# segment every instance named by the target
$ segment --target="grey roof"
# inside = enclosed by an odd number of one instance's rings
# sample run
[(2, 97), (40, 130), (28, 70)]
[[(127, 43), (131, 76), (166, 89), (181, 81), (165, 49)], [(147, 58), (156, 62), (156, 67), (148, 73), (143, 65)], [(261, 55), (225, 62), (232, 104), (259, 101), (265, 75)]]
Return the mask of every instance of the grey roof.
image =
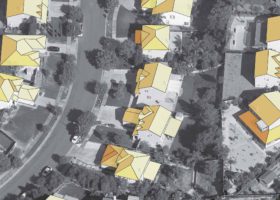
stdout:
[(0, 130), (0, 152), (8, 153), (9, 150), (14, 146), (15, 142), (14, 140), (4, 133), (4, 132)]

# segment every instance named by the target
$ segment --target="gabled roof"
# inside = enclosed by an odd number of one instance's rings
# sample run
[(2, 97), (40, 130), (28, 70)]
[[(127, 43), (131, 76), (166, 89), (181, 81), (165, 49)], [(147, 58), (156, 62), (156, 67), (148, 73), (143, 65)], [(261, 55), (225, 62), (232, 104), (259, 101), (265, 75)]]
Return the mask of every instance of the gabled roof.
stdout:
[(255, 66), (255, 78), (259, 76), (265, 75), (269, 75), (278, 78), (280, 78), (280, 53), (276, 51), (268, 50), (264, 50), (256, 53)]
[(154, 106), (144, 106), (142, 110), (138, 110), (138, 112), (135, 112), (135, 109), (128, 108), (125, 113), (123, 119), (124, 122), (131, 123), (135, 124), (136, 126), (134, 130), (133, 135), (138, 135), (139, 130), (140, 131), (146, 131), (148, 130), (155, 134), (159, 136), (161, 136), (164, 134), (173, 137), (175, 137), (180, 127), (181, 123), (181, 121), (176, 119), (171, 116), (172, 112), (163, 107), (158, 105)]
[(164, 13), (173, 12), (187, 16), (191, 16), (191, 13), (193, 5), (193, 0), (142, 0), (142, 3), (141, 1), (142, 8), (152, 8), (152, 14), (160, 14)]
[(52, 195), (51, 195), (45, 200), (65, 200), (62, 198), (57, 197)]
[(139, 180), (143, 177), (151, 180), (155, 180), (154, 179), (159, 169), (160, 165), (161, 164), (155, 163), (150, 161), (150, 156), (145, 154), (125, 149), (125, 148), (113, 145), (108, 145), (103, 155), (103, 157), (100, 164), (104, 166), (116, 168), (115, 175), (118, 176), (133, 180)]
[(160, 91), (165, 92), (166, 92), (171, 74), (172, 69), (169, 67), (160, 63), (149, 63), (151, 64), (146, 64), (143, 69), (139, 69), (137, 73), (136, 81), (137, 85), (136, 84), (135, 94), (139, 94), (140, 90), (144, 88), (148, 88), (152, 87)]
[(262, 95), (255, 100), (250, 104), (249, 105), (250, 109), (254, 111), (254, 112), (260, 119), (264, 121), (267, 126), (269, 126), (273, 124), (275, 122), (280, 119), (280, 92), (276, 91), (274, 92), (266, 93)]
[(23, 79), (19, 77), (9, 75), (1, 73), (0, 74), (0, 101), (6, 102), (10, 102), (12, 100), (16, 101), (21, 100), (31, 101), (35, 101), (39, 93), (39, 88), (23, 84)]
[(47, 21), (48, 4), (48, 0), (7, 0), (7, 9), (6, 16), (9, 17), (15, 16), (19, 15), (24, 14), (36, 17), (41, 23), (46, 23)]
[(15, 92), (19, 91), (21, 86), (23, 82), (23, 79), (18, 77), (13, 76), (0, 73), (0, 101), (6, 102), (10, 102)]
[(280, 28), (279, 30), (280, 24), (280, 16), (276, 16), (278, 17), (274, 17), (268, 18), (267, 25), (267, 39), (266, 37), (267, 42), (270, 42), (280, 40)]
[(135, 41), (137, 44), (141, 44), (142, 48), (145, 50), (168, 50), (169, 48), (170, 33), (169, 26), (163, 25), (143, 25), (141, 31), (136, 31), (135, 36)]
[(46, 36), (40, 35), (3, 35), (2, 41), (1, 60), (0, 65), (5, 66), (32, 66), (36, 67), (40, 65), (39, 49), (40, 50), (41, 50), (45, 49), (46, 45)]

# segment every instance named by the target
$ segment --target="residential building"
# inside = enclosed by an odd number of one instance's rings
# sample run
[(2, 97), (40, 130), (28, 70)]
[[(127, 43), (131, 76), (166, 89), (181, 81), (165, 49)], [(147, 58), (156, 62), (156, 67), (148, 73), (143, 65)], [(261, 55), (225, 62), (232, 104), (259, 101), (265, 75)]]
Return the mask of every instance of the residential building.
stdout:
[(3, 66), (18, 66), (35, 67), (39, 67), (41, 61), (40, 56), (40, 52), (44, 51), (46, 47), (46, 36), (40, 35), (3, 35), (2, 40), (1, 56), (0, 65)]
[(280, 24), (280, 16), (276, 16), (278, 17), (272, 17), (268, 18), (267, 25), (267, 36), (266, 34), (267, 49), (273, 50), (279, 52), (280, 52), (280, 28), (279, 30)]
[(274, 92), (264, 93), (251, 103), (249, 105), (249, 110), (239, 116), (239, 118), (243, 123), (264, 146), (266, 147), (269, 145), (275, 144), (276, 141), (280, 139), (280, 94), (279, 90)]
[(158, 105), (150, 106), (143, 106), (143, 109), (128, 108), (125, 112), (123, 119), (123, 123), (133, 124), (136, 125), (132, 134), (135, 139), (143, 140), (150, 144), (151, 146), (155, 146), (160, 143), (162, 146), (165, 139), (171, 139), (175, 137), (181, 125), (182, 121), (173, 117), (172, 112), (163, 107)]
[(23, 79), (19, 77), (9, 75), (1, 73), (0, 74), (0, 108), (7, 108), (18, 102), (19, 103), (30, 105), (35, 105), (35, 102), (37, 97), (39, 93), (39, 88), (32, 86), (31, 86), (24, 84)]
[(51, 195), (45, 200), (65, 200), (62, 198), (57, 197), (52, 195)]
[(137, 97), (137, 104), (154, 105), (161, 105), (170, 110), (174, 110), (176, 106), (177, 100), (181, 93), (182, 84), (183, 80), (183, 76), (170, 73), (173, 69), (162, 63), (149, 63), (144, 66), (144, 69), (139, 69), (137, 73), (136, 80), (135, 96)]
[(162, 19), (163, 23), (169, 25), (173, 25), (189, 27), (191, 24), (191, 15), (193, 4), (193, 0), (141, 0), (141, 5), (144, 10), (147, 9), (152, 9), (152, 13), (153, 15), (160, 14)]
[(15, 145), (15, 141), (7, 135), (7, 134), (0, 130), (0, 153), (4, 153), (5, 154), (9, 153), (14, 146)]
[(43, 24), (47, 22), (48, 8), (48, 0), (7, 0), (7, 9), (6, 11), (7, 23), (9, 27), (17, 27), (21, 24), (24, 19), (27, 19), (32, 16), (36, 18), (38, 22)]
[(274, 86), (280, 86), (280, 53), (272, 50), (264, 50), (256, 53), (255, 66), (255, 87), (259, 87), (262, 88), (266, 87), (270, 88)]
[(127, 179), (131, 182), (140, 181), (144, 179), (151, 180), (149, 181), (154, 181), (159, 170), (160, 164), (152, 161), (149, 155), (134, 151), (129, 150), (122, 147), (117, 146), (113, 145), (108, 145), (106, 148), (101, 161), (101, 166), (105, 168), (115, 168), (115, 176), (121, 177)]
[(163, 25), (143, 25), (141, 30), (137, 30), (135, 33), (135, 43), (141, 45), (144, 54), (151, 58), (163, 58), (168, 51), (169, 51), (170, 35), (170, 31), (169, 26)]

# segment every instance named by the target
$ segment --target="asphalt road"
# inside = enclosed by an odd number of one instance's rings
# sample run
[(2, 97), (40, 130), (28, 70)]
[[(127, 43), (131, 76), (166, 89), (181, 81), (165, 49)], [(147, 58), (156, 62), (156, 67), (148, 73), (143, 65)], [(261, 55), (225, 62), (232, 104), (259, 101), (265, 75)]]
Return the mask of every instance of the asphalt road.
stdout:
[(73, 108), (84, 110), (91, 110), (95, 101), (96, 96), (93, 95), (85, 90), (85, 85), (88, 81), (101, 79), (101, 71), (97, 70), (89, 64), (85, 56), (84, 51), (99, 47), (99, 38), (104, 35), (105, 21), (102, 10), (98, 6), (95, 0), (82, 0), (81, 5), (84, 15), (84, 36), (79, 39), (77, 67), (75, 73), (76, 73), (72, 91), (64, 112), (62, 118), (54, 129), (52, 134), (37, 153), (35, 155), (9, 182), (0, 189), (0, 199), (2, 200), (8, 194), (18, 194), (20, 191), (19, 187), (24, 185), (29, 181), (31, 176), (40, 172), (43, 167), (47, 165), (55, 167), (55, 163), (52, 158), (53, 154), (65, 155), (72, 145), (70, 142), (68, 133), (66, 129), (66, 124), (68, 123), (67, 116), (68, 112)]

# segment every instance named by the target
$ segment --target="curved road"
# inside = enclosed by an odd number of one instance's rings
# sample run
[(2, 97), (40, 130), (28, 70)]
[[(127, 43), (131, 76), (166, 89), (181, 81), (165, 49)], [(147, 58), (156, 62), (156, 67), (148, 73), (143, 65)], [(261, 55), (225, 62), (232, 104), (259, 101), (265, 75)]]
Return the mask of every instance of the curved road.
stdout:
[(65, 126), (68, 122), (67, 117), (68, 112), (73, 108), (84, 110), (91, 110), (95, 101), (96, 96), (84, 90), (86, 82), (100, 79), (101, 75), (101, 71), (96, 69), (88, 63), (84, 52), (87, 50), (91, 50), (99, 47), (99, 38), (104, 35), (105, 25), (105, 21), (102, 10), (98, 6), (95, 0), (81, 0), (81, 7), (84, 14), (84, 36), (79, 39), (77, 63), (78, 62), (73, 88), (61, 119), (57, 124), (52, 133), (52, 134), (43, 145), (41, 149), (37, 152), (29, 162), (25, 164), (23, 168), (6, 184), (0, 189), (0, 198), (1, 200), (8, 194), (18, 194), (20, 191), (19, 187), (22, 186), (29, 182), (31, 176), (39, 173), (42, 168), (47, 165), (55, 167), (55, 163), (52, 159), (53, 154), (65, 155), (72, 145), (69, 140), (69, 136)]

